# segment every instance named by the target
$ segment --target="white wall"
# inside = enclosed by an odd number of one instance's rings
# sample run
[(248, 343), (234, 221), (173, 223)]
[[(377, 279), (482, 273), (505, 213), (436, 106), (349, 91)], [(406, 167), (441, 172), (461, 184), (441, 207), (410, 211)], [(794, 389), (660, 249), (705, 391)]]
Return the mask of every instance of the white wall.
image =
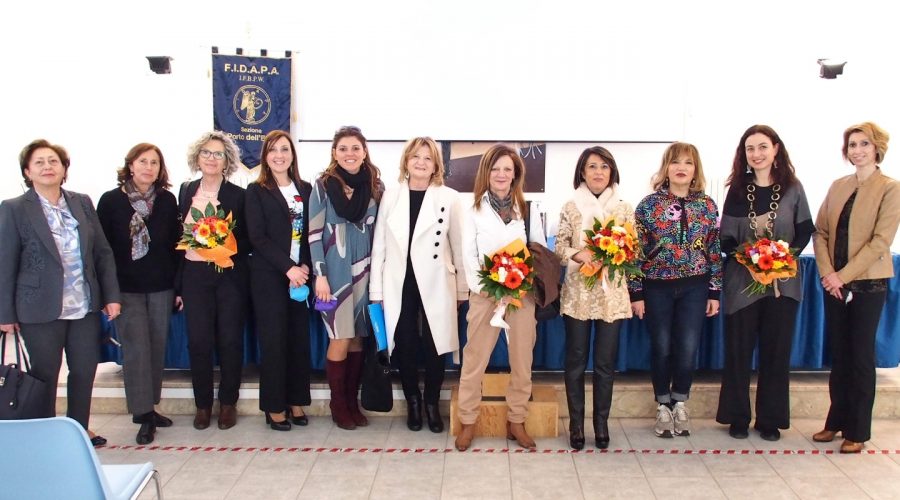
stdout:
[[(186, 177), (184, 155), (188, 144), (211, 125), (210, 46), (217, 45), (224, 54), (239, 46), (252, 54), (264, 47), (273, 55), (294, 50), (296, 103), (292, 115), (294, 136), (307, 141), (327, 139), (340, 124), (358, 124), (375, 142), (428, 134), (440, 140), (495, 140), (578, 141), (607, 144), (622, 166), (623, 187), (637, 203), (659, 161), (662, 145), (616, 142), (685, 140), (697, 144), (717, 198), (741, 133), (752, 123), (766, 123), (778, 130), (791, 154), (815, 213), (832, 179), (851, 172), (839, 156), (841, 132), (849, 124), (872, 119), (900, 138), (900, 100), (895, 98), (899, 73), (895, 66), (900, 50), (887, 1), (805, 3), (762, 0), (751, 4), (728, 2), (592, 2), (527, 0), (523, 2), (304, 2), (275, 0), (264, 3), (163, 1), (155, 2), (17, 2), (6, 6), (0, 38), (5, 52), (0, 94), (6, 96), (0, 156), (8, 165), (0, 176), (0, 199), (22, 193), (17, 158), (20, 148), (38, 136), (65, 145), (74, 159), (67, 188), (97, 196), (114, 185), (114, 171), (131, 145), (146, 140), (162, 147), (175, 180)], [(548, 145), (547, 190), (541, 197), (552, 216), (570, 192), (571, 170), (583, 144)], [(327, 162), (328, 144), (301, 142), (301, 174), (312, 178)], [(372, 156), (392, 183), (402, 144), (373, 142)], [(817, 78), (817, 57), (847, 58), (846, 76), (828, 81)], [(164, 54), (174, 57), (171, 75), (152, 75), (143, 57)], [(889, 175), (900, 176), (896, 152), (889, 153), (883, 167)]]

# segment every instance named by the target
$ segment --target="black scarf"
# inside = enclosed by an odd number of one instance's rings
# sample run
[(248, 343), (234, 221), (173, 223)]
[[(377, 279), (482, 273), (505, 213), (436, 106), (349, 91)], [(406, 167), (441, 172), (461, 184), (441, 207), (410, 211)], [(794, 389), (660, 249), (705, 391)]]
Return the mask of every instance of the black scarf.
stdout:
[[(367, 210), (371, 196), (370, 172), (364, 164), (356, 174), (349, 173), (340, 166), (334, 169), (336, 174), (340, 179), (330, 176), (326, 181), (326, 191), (330, 202), (339, 216), (351, 222), (362, 222)], [(345, 184), (354, 190), (352, 196), (348, 199), (344, 191)]]

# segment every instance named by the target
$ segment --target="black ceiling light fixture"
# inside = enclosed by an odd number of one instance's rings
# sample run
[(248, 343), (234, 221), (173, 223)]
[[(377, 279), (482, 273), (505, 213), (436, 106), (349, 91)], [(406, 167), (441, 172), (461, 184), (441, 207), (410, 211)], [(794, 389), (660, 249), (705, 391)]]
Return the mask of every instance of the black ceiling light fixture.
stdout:
[(171, 62), (172, 58), (168, 56), (145, 56), (148, 60), (151, 71), (157, 74), (171, 74)]
[(827, 79), (834, 79), (843, 73), (843, 69), (846, 62), (839, 62), (841, 63), (832, 62), (828, 59), (818, 59), (817, 61), (820, 66), (820, 78)]

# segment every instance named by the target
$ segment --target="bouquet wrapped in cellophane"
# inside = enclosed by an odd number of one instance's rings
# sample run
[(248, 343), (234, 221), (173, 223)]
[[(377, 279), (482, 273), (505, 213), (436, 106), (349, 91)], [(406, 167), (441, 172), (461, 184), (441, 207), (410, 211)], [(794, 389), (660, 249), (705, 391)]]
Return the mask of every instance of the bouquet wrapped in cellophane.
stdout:
[(208, 262), (214, 264), (217, 271), (221, 271), (225, 268), (233, 267), (234, 263), (230, 257), (237, 253), (237, 243), (233, 232), (235, 223), (230, 212), (226, 215), (222, 209), (214, 207), (212, 203), (208, 203), (203, 212), (194, 207), (190, 209), (191, 218), (195, 221), (183, 223), (183, 233), (176, 249), (181, 250), (193, 250)]
[(595, 218), (592, 229), (584, 231), (586, 239), (585, 247), (591, 251), (592, 261), (582, 265), (580, 272), (584, 276), (587, 287), (591, 290), (599, 278), (605, 291), (608, 287), (608, 279), (616, 279), (620, 280), (627, 276), (643, 276), (637, 261), (638, 257), (638, 241), (636, 231), (630, 222), (619, 223), (615, 218), (611, 217), (602, 222)]
[[(736, 249), (734, 256), (737, 262), (745, 266), (754, 280), (743, 290), (751, 295), (766, 293), (769, 286), (777, 285), (776, 280), (796, 277), (798, 266), (795, 251), (789, 247), (788, 243), (782, 240), (775, 240), (767, 238), (761, 238), (753, 242), (745, 242)], [(777, 286), (775, 286), (776, 298), (780, 295)]]
[(490, 323), (493, 327), (510, 328), (503, 318), (506, 312), (518, 309), (522, 304), (521, 299), (533, 288), (533, 276), (534, 272), (532, 258), (523, 241), (518, 239), (490, 255), (485, 255), (482, 268), (478, 273), (482, 287), (482, 291), (498, 303)]

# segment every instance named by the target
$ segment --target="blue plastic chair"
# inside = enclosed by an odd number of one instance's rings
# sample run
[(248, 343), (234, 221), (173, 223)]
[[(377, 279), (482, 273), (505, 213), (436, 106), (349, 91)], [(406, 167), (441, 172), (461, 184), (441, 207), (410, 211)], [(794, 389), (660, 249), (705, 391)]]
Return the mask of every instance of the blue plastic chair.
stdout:
[(0, 420), (0, 450), (3, 460), (0, 470), (0, 498), (33, 499), (75, 498), (82, 499), (135, 499), (152, 478), (156, 483), (157, 498), (162, 498), (159, 476), (152, 462), (124, 465), (101, 465), (85, 430), (75, 421), (65, 416), (41, 419), (21, 420)]

